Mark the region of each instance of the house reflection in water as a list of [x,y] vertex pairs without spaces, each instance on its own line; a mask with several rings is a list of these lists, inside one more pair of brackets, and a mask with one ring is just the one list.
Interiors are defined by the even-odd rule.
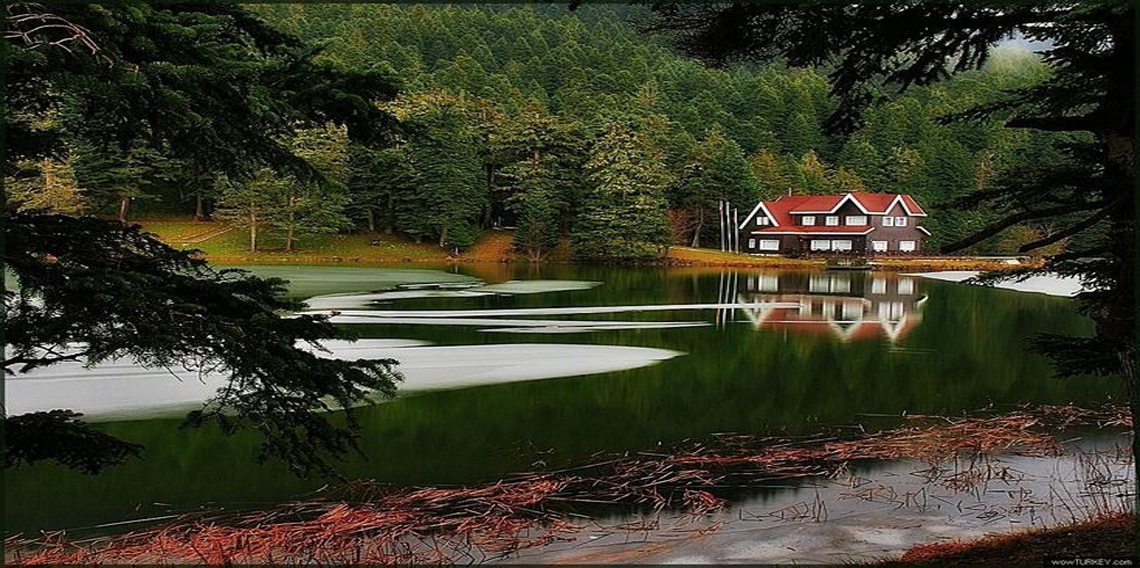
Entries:
[[799,307],[771,307],[741,308],[745,315],[757,328],[786,330],[797,333],[830,333],[845,341],[856,341],[885,338],[893,342],[901,339],[921,321],[921,309],[927,297],[919,292],[917,279],[909,277],[897,277],[867,272],[823,272],[819,273],[785,273],[741,274],[736,294],[737,301],[742,303],[761,302],[797,303]]

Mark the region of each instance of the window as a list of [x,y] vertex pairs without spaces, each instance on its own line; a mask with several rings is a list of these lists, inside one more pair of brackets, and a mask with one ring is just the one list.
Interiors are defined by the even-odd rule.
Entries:
[[894,226],[894,218],[888,216],[883,218],[882,226],[886,227],[890,227]]
[[849,226],[860,226],[867,225],[868,223],[867,217],[863,215],[851,215],[846,217],[845,224]]
[[899,246],[899,250],[905,252],[913,252],[916,248],[916,241],[900,241]]
[[853,245],[852,241],[848,240],[831,240],[831,246],[832,250],[837,251],[851,251]]
[[813,216],[802,216],[802,225],[809,226],[814,226],[816,223],[816,218]]
[[910,295],[914,294],[914,280],[910,278],[901,278],[898,282],[898,293],[901,295]]
[[776,239],[761,239],[759,242],[759,250],[766,251],[778,251],[780,247],[780,241]]
[[810,246],[810,250],[815,251],[825,251],[830,250],[830,245],[831,241],[827,240],[816,239],[811,241]]
[[759,226],[765,226],[769,224],[769,219],[765,216],[757,216],[756,219],[756,225]]
[[773,274],[761,274],[759,277],[759,290],[763,292],[777,292],[779,289],[779,280],[777,275]]
[[751,250],[756,248],[756,239],[752,238],[751,237],[748,241],[748,246]]
[[887,283],[885,278],[873,278],[871,285],[871,294],[885,294],[887,287]]
[[896,227],[903,227],[907,226],[907,218],[905,217],[895,217],[894,223]]
[[871,241],[872,247],[872,252],[886,252],[888,249],[888,241],[874,240],[876,241]]
[[839,216],[827,216],[825,219],[825,225],[830,226],[839,226]]

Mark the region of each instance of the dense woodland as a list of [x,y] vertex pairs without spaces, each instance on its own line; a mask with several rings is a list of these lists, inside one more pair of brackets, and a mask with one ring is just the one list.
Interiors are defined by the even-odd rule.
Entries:
[[[303,247],[308,234],[353,230],[398,233],[458,250],[472,245],[482,231],[495,226],[515,227],[515,247],[536,261],[564,242],[582,259],[651,259],[671,244],[716,246],[718,201],[727,200],[746,212],[759,198],[854,191],[912,193],[931,213],[932,249],[977,230],[991,220],[990,212],[952,210],[943,203],[1016,179],[1022,167],[1064,161],[1065,135],[1001,128],[1001,120],[943,122],[939,119],[998,98],[1000,91],[1038,84],[1050,69],[1030,52],[1011,48],[995,50],[985,68],[900,95],[884,86],[880,101],[866,112],[866,124],[851,135],[827,135],[822,123],[835,108],[824,69],[789,68],[778,63],[709,68],[668,48],[670,36],[639,31],[649,12],[636,7],[583,6],[572,12],[561,6],[275,5],[251,7],[271,25],[320,49],[317,59],[389,75],[400,90],[395,100],[375,103],[399,121],[393,137],[358,142],[339,126],[302,129],[284,143],[323,176],[299,176],[253,159],[231,176],[179,162],[141,136],[128,144],[105,145],[99,133],[115,125],[92,124],[84,109],[63,107],[42,120],[57,121],[67,133],[67,155],[26,162],[7,179],[8,198],[24,208],[119,217],[124,222],[141,213],[180,213],[239,224],[249,231],[250,247]],[[1026,224],[974,246],[973,252],[1013,252],[1017,245],[1048,233],[1049,226]]]

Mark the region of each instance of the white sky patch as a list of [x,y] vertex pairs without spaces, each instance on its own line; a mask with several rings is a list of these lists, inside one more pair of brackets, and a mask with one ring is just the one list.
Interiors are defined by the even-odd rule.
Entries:
[[[352,360],[390,358],[398,359],[405,381],[398,385],[401,392],[425,391],[610,372],[639,368],[682,355],[676,351],[639,347],[561,344],[518,344],[443,346],[428,346],[419,341],[396,339],[369,339],[356,342],[330,341],[323,343],[331,352],[320,356]],[[9,415],[63,408],[85,413],[90,420],[103,421],[161,416],[175,416],[197,407],[225,383],[224,377],[215,374],[203,376],[188,371],[145,368],[127,360],[115,360],[87,369],[77,362],[63,363],[5,379],[5,412]]]
[[[1035,275],[1021,281],[1011,279],[997,282],[993,287],[1025,292],[1040,293],[1053,296],[1072,297],[1083,290],[1080,278],[1051,274],[1049,275]],[[952,282],[961,282],[979,275],[979,271],[943,271],[941,272],[916,273],[904,274],[904,276],[914,276]]]

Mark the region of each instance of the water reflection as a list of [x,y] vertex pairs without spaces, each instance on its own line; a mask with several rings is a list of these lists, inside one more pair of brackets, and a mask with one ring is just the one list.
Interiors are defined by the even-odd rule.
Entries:
[[920,280],[910,277],[896,277],[880,274],[832,271],[811,273],[784,272],[776,273],[730,274],[722,288],[739,303],[754,303],[755,307],[740,308],[740,312],[758,329],[782,330],[801,334],[829,334],[843,341],[887,340],[893,343],[901,339],[915,329],[922,320],[922,308],[928,297],[922,292]]

